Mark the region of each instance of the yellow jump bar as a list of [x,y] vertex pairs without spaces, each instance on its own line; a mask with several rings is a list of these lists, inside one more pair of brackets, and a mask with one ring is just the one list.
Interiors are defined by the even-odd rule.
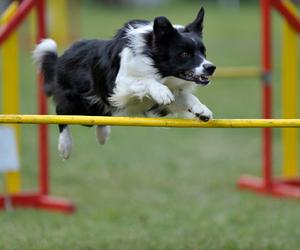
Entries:
[[158,127],[192,128],[264,128],[268,127],[279,128],[300,128],[300,119],[214,119],[208,122],[204,122],[194,119],[157,118],[123,117],[86,116],[39,115],[0,115],[0,123],[15,124],[59,124],[82,125],[101,125],[124,126]]
[[261,77],[262,73],[261,69],[258,67],[254,67],[248,66],[246,67],[235,67],[217,68],[216,72],[214,76],[217,78],[231,78],[254,77]]

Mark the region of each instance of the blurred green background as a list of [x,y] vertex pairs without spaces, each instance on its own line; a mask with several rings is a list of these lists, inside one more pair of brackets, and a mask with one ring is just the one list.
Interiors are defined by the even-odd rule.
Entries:
[[[272,249],[285,250],[300,249],[299,201],[258,196],[252,193],[238,191],[235,184],[241,174],[260,175],[261,161],[261,129],[186,129],[130,128],[113,127],[111,140],[104,147],[96,144],[94,128],[73,126],[74,151],[70,159],[62,163],[56,150],[58,131],[54,124],[50,129],[51,147],[51,192],[56,195],[69,198],[76,203],[78,210],[74,215],[65,215],[29,209],[21,209],[0,213],[0,249],[206,249],[240,249],[259,250]],[[77,39],[110,38],[122,24],[131,19],[152,19],[157,16],[165,15],[175,24],[187,24],[194,19],[200,6],[204,6],[206,11],[204,35],[208,58],[219,67],[238,66],[260,66],[260,9],[257,1],[163,1],[156,4],[113,4],[92,0],[77,1],[70,0],[62,23],[67,22],[69,26],[67,40],[63,36],[58,43],[61,52]],[[215,118],[261,118],[261,89],[260,80],[256,78],[216,79],[207,87],[198,88],[196,94],[214,113]],[[34,115],[37,111],[35,71],[31,58],[33,45],[30,41],[30,22],[26,22],[20,30],[21,52],[21,113]],[[24,189],[35,188],[37,178],[37,145],[36,126],[24,125],[22,129],[21,149],[22,172]],[[280,25],[279,15],[274,14],[274,117],[280,117]],[[274,129],[274,150],[276,171],[280,174],[281,156],[280,130]],[[48,13],[53,37],[62,28],[51,19],[52,13]],[[48,0],[48,6],[54,4],[59,0]],[[50,113],[54,114],[52,103],[49,99]]]

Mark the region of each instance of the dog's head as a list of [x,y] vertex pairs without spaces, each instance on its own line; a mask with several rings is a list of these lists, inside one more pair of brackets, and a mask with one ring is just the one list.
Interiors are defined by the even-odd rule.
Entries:
[[216,68],[213,64],[206,59],[206,50],[202,40],[202,36],[204,13],[204,9],[201,8],[195,20],[191,23],[184,27],[174,26],[171,23],[166,17],[159,17],[155,18],[153,26],[153,58],[156,66],[164,77],[169,76],[173,76],[187,81],[191,81],[203,85],[207,85]]

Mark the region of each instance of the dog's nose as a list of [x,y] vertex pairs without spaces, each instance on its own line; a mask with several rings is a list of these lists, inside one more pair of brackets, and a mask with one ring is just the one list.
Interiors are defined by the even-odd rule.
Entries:
[[213,74],[216,68],[217,67],[212,64],[204,64],[203,67],[208,74],[211,75]]

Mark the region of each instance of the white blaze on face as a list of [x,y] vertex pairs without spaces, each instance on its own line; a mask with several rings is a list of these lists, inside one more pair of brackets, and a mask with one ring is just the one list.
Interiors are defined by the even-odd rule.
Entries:
[[204,58],[203,59],[203,60],[199,66],[194,69],[195,75],[207,75],[207,72],[205,70],[204,65],[209,65],[213,66],[213,63],[212,63]]

